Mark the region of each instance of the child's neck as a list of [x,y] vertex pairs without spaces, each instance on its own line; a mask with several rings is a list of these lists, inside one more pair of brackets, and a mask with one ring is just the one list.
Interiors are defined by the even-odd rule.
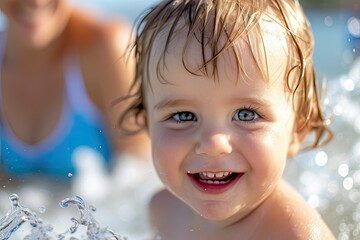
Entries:
[[268,208],[263,208],[262,205],[266,202],[267,198],[265,201],[247,210],[233,216],[232,217],[222,221],[214,221],[205,219],[195,212],[193,212],[193,220],[191,225],[193,227],[192,231],[197,231],[199,235],[197,239],[234,239],[233,237],[241,233],[241,239],[252,239],[253,236],[258,233],[263,224],[264,217],[266,214]]

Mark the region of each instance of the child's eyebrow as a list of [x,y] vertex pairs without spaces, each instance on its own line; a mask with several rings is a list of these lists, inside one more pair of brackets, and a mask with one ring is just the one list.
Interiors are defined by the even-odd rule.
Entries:
[[239,97],[234,99],[235,102],[250,103],[256,104],[257,105],[266,107],[271,105],[272,104],[272,100],[270,99],[259,97],[245,97],[243,98]]
[[[193,100],[187,99],[163,99],[154,106],[154,109],[158,110],[162,110],[168,108],[183,106],[188,106],[193,105],[195,104]],[[273,103],[272,103],[271,99],[269,99],[258,97],[237,97],[231,100],[231,102],[237,103],[250,104],[254,104],[258,106],[266,107],[270,107]]]
[[154,109],[160,110],[162,109],[174,107],[179,106],[189,105],[193,105],[195,103],[191,100],[187,99],[163,99],[154,106]]

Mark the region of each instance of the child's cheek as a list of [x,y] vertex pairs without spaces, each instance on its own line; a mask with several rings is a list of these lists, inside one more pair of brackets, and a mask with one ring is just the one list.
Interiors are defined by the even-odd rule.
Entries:
[[153,159],[154,165],[161,179],[165,183],[169,181],[173,177],[180,173],[182,164],[185,157],[186,148],[184,144],[186,138],[177,132],[172,130],[157,129],[159,131],[153,131],[151,136],[152,140],[152,149]]
[[255,134],[248,135],[244,141],[248,142],[247,148],[243,148],[243,154],[246,155],[248,160],[251,167],[251,171],[256,175],[258,179],[262,179],[264,184],[269,183],[273,181],[277,181],[281,176],[284,170],[285,164],[286,163],[287,149],[286,149],[288,138],[284,132],[276,129],[268,129],[265,131],[261,131]]

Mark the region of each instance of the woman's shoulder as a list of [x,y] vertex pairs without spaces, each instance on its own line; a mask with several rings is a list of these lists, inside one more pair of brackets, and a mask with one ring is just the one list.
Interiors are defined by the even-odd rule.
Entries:
[[267,216],[264,224],[265,231],[263,232],[268,234],[273,235],[274,239],[292,239],[303,240],[307,239],[322,240],[331,240],[335,239],[330,230],[318,212],[307,204],[306,202],[291,186],[284,182],[282,182],[275,191],[260,208],[265,212]]
[[116,47],[121,47],[122,52],[126,46],[127,47],[130,42],[132,27],[130,22],[123,18],[103,19],[93,16],[88,13],[83,13],[75,9],[69,21],[70,38],[71,44],[76,45],[77,49],[78,48],[86,53],[94,53],[98,52],[107,53],[112,53],[117,50]]
[[83,13],[79,12],[75,12],[70,20],[70,34],[73,48],[78,56],[86,88],[90,97],[97,106],[101,109],[108,108],[113,100],[126,93],[134,74],[134,61],[128,50],[131,42],[132,32],[132,27],[130,23],[123,19],[118,19],[111,21],[101,21]]

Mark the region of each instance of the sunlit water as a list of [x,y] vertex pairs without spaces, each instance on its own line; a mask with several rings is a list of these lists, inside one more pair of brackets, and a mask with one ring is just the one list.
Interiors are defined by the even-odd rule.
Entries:
[[[97,154],[93,150],[86,148],[80,148],[75,154],[74,162],[82,162],[78,166],[78,175],[68,175],[72,183],[59,181],[50,181],[39,178],[35,178],[22,182],[17,187],[3,186],[0,192],[0,218],[4,216],[8,213],[11,206],[9,201],[9,197],[12,193],[16,193],[19,197],[21,204],[31,211],[38,219],[42,219],[43,223],[52,227],[54,233],[63,233],[68,231],[70,226],[72,226],[76,223],[72,219],[78,216],[80,211],[80,215],[86,215],[82,209],[73,207],[64,208],[66,205],[63,199],[68,196],[80,196],[85,202],[96,206],[97,212],[91,212],[92,207],[87,206],[87,213],[91,213],[93,220],[130,240],[135,239],[149,239],[150,235],[150,230],[148,224],[147,204],[152,194],[160,189],[161,185],[151,165],[129,156],[122,156],[118,164],[110,175],[106,173]],[[16,232],[12,234],[10,240],[21,240],[30,233],[33,228],[29,222],[25,222],[20,224]],[[80,224],[77,231],[73,235],[79,239],[85,239],[87,231],[86,224]],[[69,202],[75,203],[75,199]],[[62,207],[58,204],[62,201]],[[78,221],[85,219],[80,217]],[[73,204],[79,207],[81,205]],[[21,218],[17,220],[21,222]]]
[[[11,208],[4,217],[0,219],[0,239],[4,240],[8,240],[23,224],[28,223],[31,227],[30,232],[24,238],[24,240],[63,240],[67,239],[76,240],[82,239],[91,240],[126,240],[126,237],[122,237],[118,234],[107,228],[102,228],[91,214],[96,210],[94,206],[88,205],[80,197],[76,196],[72,198],[65,198],[59,203],[62,208],[70,207],[68,205],[73,205],[77,207],[79,212],[79,218],[72,217],[71,220],[73,223],[65,233],[58,234],[53,231],[54,228],[50,225],[45,224],[42,219],[38,218],[34,212],[20,204],[18,195],[13,194],[8,198],[11,202]],[[80,238],[76,238],[74,235],[80,226],[86,226],[86,234]]]
[[[315,50],[315,63],[319,77],[327,77],[327,90],[322,99],[328,115],[334,118],[332,126],[335,136],[334,141],[324,148],[302,153],[289,161],[284,176],[299,192],[311,206],[318,210],[339,240],[360,240],[360,58],[358,58],[360,49],[360,20],[350,13],[337,15],[332,12],[310,12],[310,19],[313,25],[317,46]],[[67,196],[81,196],[85,202],[93,204],[98,208],[95,213],[88,208],[96,222],[131,240],[149,239],[150,231],[148,224],[147,204],[152,194],[162,187],[151,165],[123,155],[111,175],[106,174],[97,155],[89,149],[79,149],[74,158],[82,160],[78,162],[78,175],[68,174],[72,184],[58,181],[51,182],[35,178],[16,187],[2,186],[0,193],[0,219],[12,210],[19,210],[9,202],[9,196],[14,193],[18,195],[21,203],[29,210],[21,212],[27,219],[12,223],[19,227],[11,236],[10,240],[21,240],[40,229],[40,233],[69,233],[69,226],[77,226],[75,234],[77,238],[86,237],[87,227],[74,220],[74,216],[79,216],[79,210],[75,207],[65,209],[58,205]],[[72,0],[80,6],[86,2],[86,6],[93,9],[99,7],[115,15],[122,14],[132,20],[145,7],[154,1],[137,0],[135,4],[129,4],[128,1],[98,0]],[[36,225],[43,228],[34,228],[34,220],[25,214],[30,212],[36,216]]]
[[334,141],[322,149],[301,154],[295,158],[290,160],[287,169],[285,176],[298,190],[306,199],[311,206],[319,210],[339,240],[356,239],[360,239],[360,103],[360,58],[354,64],[349,73],[340,77],[334,81],[329,81],[327,89],[327,96],[323,100],[327,106],[328,114],[334,116],[334,121],[332,125],[335,135]]

